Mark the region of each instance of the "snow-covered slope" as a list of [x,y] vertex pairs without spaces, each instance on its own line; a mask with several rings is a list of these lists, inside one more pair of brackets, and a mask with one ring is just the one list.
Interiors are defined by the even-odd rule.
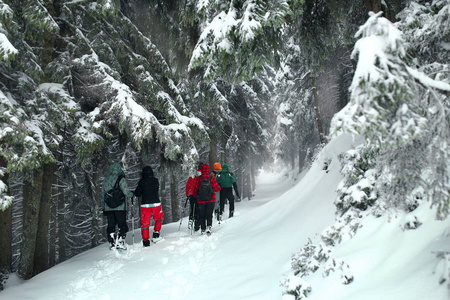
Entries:
[[[135,231],[135,244],[132,245],[132,234],[127,235],[129,250],[123,254],[108,250],[107,244],[96,247],[46,271],[25,282],[10,280],[6,289],[0,293],[0,299],[119,299],[192,300],[207,299],[222,300],[239,299],[269,300],[282,298],[283,287],[279,285],[290,272],[291,255],[300,250],[310,237],[314,242],[320,242],[319,235],[325,228],[334,224],[334,208],[335,190],[341,178],[337,155],[351,147],[352,141],[349,136],[343,135],[330,142],[310,169],[296,185],[282,174],[273,174],[262,171],[258,178],[255,198],[237,203],[235,217],[228,219],[225,212],[225,219],[220,226],[215,221],[212,236],[190,235],[184,218],[182,228],[178,232],[179,222],[163,226],[162,233],[164,240],[148,248],[142,248],[139,229]],[[443,229],[448,223],[431,220],[416,230],[403,233],[396,224],[405,220],[380,218],[373,220],[369,218],[355,238],[338,246],[333,255],[347,261],[355,277],[353,284],[343,285],[334,274],[325,278],[318,272],[306,279],[313,287],[310,299],[431,299],[444,300],[446,288],[437,283],[438,275],[432,273],[437,261],[431,252],[450,244],[448,236],[443,238]],[[322,169],[324,161],[331,159],[328,173]],[[415,296],[418,290],[423,290],[419,297]],[[424,215],[429,215],[424,204]]]

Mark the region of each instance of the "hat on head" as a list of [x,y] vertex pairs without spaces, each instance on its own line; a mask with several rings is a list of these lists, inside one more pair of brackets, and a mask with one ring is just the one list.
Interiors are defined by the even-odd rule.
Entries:
[[213,167],[213,171],[221,171],[222,169],[221,164],[219,162],[215,162],[217,163],[214,163]]

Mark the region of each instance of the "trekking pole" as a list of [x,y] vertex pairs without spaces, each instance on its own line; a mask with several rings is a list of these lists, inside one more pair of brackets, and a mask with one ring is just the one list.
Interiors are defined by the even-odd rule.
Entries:
[[220,210],[221,212],[220,203],[220,198],[219,196],[218,207],[218,223],[220,227],[221,221],[221,217]]
[[135,241],[134,219],[134,194],[131,199],[132,205],[131,209],[132,221],[132,240],[133,246]]
[[191,226],[191,235],[193,235],[193,227],[194,227],[196,222],[195,211],[196,202],[195,200],[193,207],[193,220],[194,218],[193,226]]
[[182,222],[184,215],[187,204],[187,202],[189,198],[189,196],[187,196],[185,204],[183,210],[180,221],[180,223],[178,231],[180,231],[180,230],[182,223]]

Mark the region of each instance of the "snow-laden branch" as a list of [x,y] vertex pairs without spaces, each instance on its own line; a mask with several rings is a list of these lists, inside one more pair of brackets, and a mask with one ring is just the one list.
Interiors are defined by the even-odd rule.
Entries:
[[429,77],[425,74],[419,71],[409,67],[406,67],[406,69],[410,75],[416,79],[421,85],[434,89],[444,94],[450,94],[450,84],[440,81],[435,80]]

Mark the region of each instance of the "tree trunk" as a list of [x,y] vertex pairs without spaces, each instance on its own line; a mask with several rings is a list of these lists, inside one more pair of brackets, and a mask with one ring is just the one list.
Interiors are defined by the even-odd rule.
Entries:
[[101,187],[99,177],[98,166],[94,166],[95,170],[92,172],[91,197],[93,198],[94,202],[92,214],[93,215],[92,220],[92,229],[91,246],[92,248],[98,245],[103,236],[100,224],[101,224],[102,214],[100,213],[101,205],[100,199],[101,191]]
[[161,201],[164,214],[164,219],[163,224],[172,222],[171,217],[171,202],[167,200],[166,185],[167,180],[166,173],[166,168],[163,164],[165,163],[161,162],[161,172],[160,189]]
[[325,138],[323,132],[322,123],[319,108],[319,101],[316,84],[316,79],[313,75],[311,78],[313,91],[314,102],[314,106],[315,110],[317,127],[319,135],[320,143],[323,144],[325,143]]
[[[0,210],[0,269],[0,290],[3,290],[3,279],[5,279],[12,270],[12,204],[6,210]],[[4,173],[4,175],[0,176],[0,180],[8,186],[9,173]],[[0,167],[2,168],[7,166],[6,162],[2,156],[0,156]]]
[[364,3],[367,9],[368,12],[373,11],[375,13],[379,13],[377,12],[381,11],[381,0],[364,0]]
[[57,221],[57,225],[58,247],[58,257],[57,261],[62,262],[67,259],[66,250],[65,227],[65,188],[64,183],[60,180],[58,183],[58,198]]
[[251,176],[252,190],[251,188],[252,195],[253,197],[253,192],[255,191],[256,187],[256,171],[254,167],[252,167],[251,170]]
[[244,193],[244,176],[243,169],[241,166],[236,172],[236,180],[238,187],[238,191],[239,191],[242,198],[243,199],[245,198]]
[[221,136],[221,141],[222,151],[221,158],[221,162],[224,163],[228,161],[228,153],[226,145],[232,133],[232,129],[231,126],[226,125],[223,130]]
[[176,169],[176,165],[172,162],[170,169],[170,175],[171,179],[170,186],[171,206],[172,210],[172,222],[178,220],[180,216],[180,204],[178,198],[178,181]]
[[49,238],[49,268],[50,268],[56,265],[56,252],[57,230],[57,201],[54,201],[52,197],[51,212],[51,216]]
[[387,8],[383,5],[382,4],[382,8],[384,12],[384,16],[389,20],[394,23],[398,21],[398,20],[396,17],[396,16],[402,9],[402,7],[401,0],[391,0],[383,2],[387,4]]
[[23,190],[23,232],[21,248],[21,252],[18,270],[19,275],[24,279],[29,279],[36,274],[33,269],[34,265],[37,237],[38,225],[39,221],[40,201],[42,189],[43,168],[41,167],[33,171],[33,183],[25,179]]
[[245,178],[246,183],[245,184],[245,191],[246,197],[250,200],[252,197],[252,187],[251,176],[250,172],[247,172]]
[[42,183],[42,190],[40,202],[39,215],[38,228],[36,240],[36,246],[34,262],[34,273],[37,274],[49,269],[49,230],[51,211],[51,206],[52,186],[56,178],[55,173],[57,169],[56,164],[52,163],[43,165],[43,178],[45,178]]
[[303,168],[305,161],[306,155],[305,150],[304,152],[302,148],[300,144],[299,146],[299,153],[298,151],[299,159],[299,172],[300,174],[303,169]]
[[215,162],[218,162],[218,156],[217,141],[217,137],[214,133],[210,133],[212,134],[209,134],[210,140],[210,145],[209,160],[209,164],[212,171],[213,166]]
[[0,252],[0,291],[3,290],[3,279],[7,278],[12,269],[12,205],[2,212],[0,209],[0,248],[2,249]]
[[401,0],[388,0],[384,1],[378,0],[364,0],[364,3],[368,12],[372,11],[376,13],[380,12],[382,9],[384,14],[383,16],[392,22],[396,22],[397,21],[396,16],[401,10],[402,9],[402,5]]

